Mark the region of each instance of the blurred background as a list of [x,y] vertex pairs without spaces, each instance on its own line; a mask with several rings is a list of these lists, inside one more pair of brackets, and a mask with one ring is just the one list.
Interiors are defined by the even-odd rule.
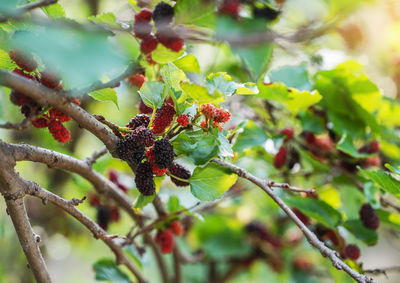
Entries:
[[[294,65],[304,62],[312,69],[330,69],[349,59],[354,59],[364,65],[371,80],[381,89],[385,96],[398,99],[400,87],[400,1],[392,0],[378,1],[314,0],[277,0],[270,3],[282,11],[273,29],[281,33],[289,33],[311,24],[333,22],[333,27],[323,35],[311,41],[291,44],[284,42],[274,49],[268,69],[272,70],[287,65]],[[114,258],[102,241],[96,241],[79,223],[50,204],[43,206],[39,200],[26,197],[26,204],[34,231],[42,237],[41,247],[51,275],[56,283],[95,282],[92,264],[101,258]],[[277,234],[287,225],[284,215],[270,199],[249,184],[240,182],[234,186],[251,188],[239,198],[233,198],[222,202],[217,206],[202,212],[197,221],[189,220],[190,231],[185,237],[188,243],[180,242],[190,250],[204,249],[212,254],[212,262],[238,255],[249,247],[238,247],[236,242],[224,241],[226,234],[218,229],[222,223],[229,226],[229,237],[242,237],[237,227],[244,225],[255,219],[272,224],[268,227]],[[228,282],[347,282],[340,272],[335,272],[328,261],[322,260],[319,254],[311,249],[303,238],[303,244],[294,248],[312,266],[316,276],[305,276],[302,271],[278,273],[272,266],[258,262]],[[73,138],[66,144],[57,143],[47,131],[33,128],[24,131],[0,130],[0,138],[8,142],[17,143],[23,142],[45,147],[80,158],[89,157],[93,152],[101,149],[102,145],[96,138],[72,121],[67,124]],[[26,268],[26,262],[13,227],[5,211],[4,203],[0,201],[0,283],[26,283],[35,281]],[[20,162],[16,168],[24,178],[37,182],[43,187],[68,199],[89,196],[93,189],[87,181],[76,175],[35,163]],[[249,74],[242,69],[240,62],[224,44],[186,43],[188,50],[197,56],[203,74],[225,71],[240,81],[251,81]],[[67,17],[84,23],[90,15],[113,12],[121,22],[133,20],[136,1],[112,0],[60,0],[60,4],[65,8]],[[109,120],[123,127],[137,113],[139,97],[135,88],[123,84],[117,89],[119,108],[111,102],[99,102],[87,96],[81,99],[83,107],[92,113],[103,115]],[[388,229],[379,229],[379,243],[371,248],[361,244],[361,261],[366,269],[382,268],[395,265],[400,262],[400,242],[398,233]],[[132,175],[128,166],[106,154],[94,165],[95,169],[107,176],[110,169],[118,171],[121,183],[129,188],[128,193],[134,200],[137,196]],[[0,104],[0,122],[20,122],[23,118],[17,107],[9,102],[7,89],[1,89]],[[162,183],[160,195],[163,200],[176,195],[187,208],[197,202],[187,189],[177,188],[166,180]],[[269,177],[280,172],[261,161],[254,162],[250,156],[241,160],[241,165],[260,177]],[[108,233],[125,234],[133,227],[128,215],[121,211],[119,221],[109,224]],[[194,264],[185,267],[187,282],[207,282],[204,275],[206,270],[204,265]],[[160,282],[150,253],[142,259],[144,273],[150,282]],[[78,208],[92,219],[96,219],[97,210],[87,200]],[[387,277],[379,275],[378,282],[400,282],[400,273],[390,272]],[[251,113],[242,113],[237,108],[230,125],[238,124],[243,116],[251,117]],[[298,232],[290,229],[283,237],[296,237]],[[295,269],[290,262],[283,262],[285,270]],[[233,99],[227,103],[234,109],[239,102]],[[151,208],[145,207],[147,213],[154,214]],[[171,265],[171,255],[166,255],[167,260]]]

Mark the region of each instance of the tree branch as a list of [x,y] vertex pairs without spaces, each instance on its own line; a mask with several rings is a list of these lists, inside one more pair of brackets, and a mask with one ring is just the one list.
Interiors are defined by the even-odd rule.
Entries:
[[12,13],[8,14],[5,16],[0,16],[0,22],[4,22],[10,19],[17,19],[27,12],[34,9],[47,6],[54,4],[58,2],[58,0],[41,0],[43,1],[39,1],[26,4],[23,6],[16,9]]
[[347,273],[354,279],[358,282],[366,283],[367,282],[375,282],[375,280],[365,275],[359,273],[354,270],[341,260],[337,252],[325,246],[324,243],[319,240],[314,233],[309,230],[303,223],[283,201],[273,192],[268,184],[269,182],[261,179],[249,173],[244,169],[236,166],[232,164],[226,162],[219,159],[213,159],[212,161],[222,166],[230,169],[234,172],[240,177],[246,179],[250,181],[259,187],[271,197],[280,207],[293,221],[300,229],[303,233],[308,241],[313,247],[317,248],[324,257],[328,257],[331,261],[334,267]]

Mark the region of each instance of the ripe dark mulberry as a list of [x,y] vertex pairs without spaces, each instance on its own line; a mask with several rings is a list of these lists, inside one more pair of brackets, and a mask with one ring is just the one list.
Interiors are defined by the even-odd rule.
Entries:
[[20,106],[31,103],[32,101],[32,99],[21,93],[15,90],[12,90],[10,96],[10,101],[14,104],[18,106]]
[[[171,166],[168,169],[172,175],[177,177],[181,179],[189,180],[191,176],[191,173],[185,168],[179,164],[174,162],[173,162]],[[185,182],[172,177],[173,176],[170,176],[171,180],[175,185],[180,186],[188,186],[189,184],[189,182]]]
[[255,18],[263,18],[267,20],[272,21],[276,19],[279,16],[280,12],[281,11],[275,10],[273,9],[268,6],[266,6],[262,8],[256,8],[256,6],[253,10],[253,14]]
[[63,143],[67,142],[70,138],[70,131],[62,125],[61,121],[56,120],[52,120],[49,124],[48,127],[49,131],[52,135],[54,139],[58,141]]
[[359,212],[360,218],[360,219],[363,223],[365,227],[370,229],[375,230],[379,227],[379,218],[372,206],[368,203],[365,203],[361,208]]
[[269,243],[274,247],[276,248],[280,248],[282,244],[281,244],[280,240],[269,232],[265,226],[265,225],[260,222],[256,221],[252,221],[246,226],[246,230],[250,235],[259,239],[260,240],[265,241]]
[[148,127],[150,121],[150,117],[144,114],[137,114],[136,116],[132,118],[128,124],[125,126],[133,129],[135,129],[140,126]]
[[155,140],[154,134],[153,134],[151,130],[143,126],[140,126],[138,127],[129,135],[136,136],[136,142],[141,146],[149,147],[153,145]]
[[189,124],[190,121],[187,115],[183,114],[181,115],[177,118],[177,122],[180,126],[185,127]]
[[139,110],[139,112],[140,112],[144,114],[152,114],[153,110],[152,108],[147,106],[141,99],[138,106]]
[[279,152],[275,155],[274,159],[274,163],[273,163],[275,168],[278,169],[282,168],[284,165],[286,161],[287,155],[287,151],[285,147],[283,146],[281,146]]
[[174,16],[174,8],[163,1],[158,3],[153,11],[153,13],[152,17],[155,23],[157,28],[161,27],[159,26],[167,25],[171,24],[172,21]]
[[367,153],[371,154],[379,152],[380,148],[379,143],[378,141],[372,141],[372,142],[366,145],[365,145],[359,149],[359,152],[362,153]]
[[147,196],[154,194],[155,190],[155,186],[153,177],[153,173],[152,168],[149,162],[145,162],[140,164],[139,165],[136,172],[135,180],[136,186],[138,190],[142,195]]
[[50,122],[50,120],[44,117],[39,117],[41,118],[38,118],[34,120],[32,120],[32,125],[37,128],[44,128],[48,127],[48,126]]
[[139,164],[143,159],[145,155],[145,149],[143,146],[139,146],[137,143],[137,137],[130,134],[125,137],[119,140],[117,144],[117,153],[120,159],[131,162],[135,164]]
[[345,255],[349,258],[353,260],[357,260],[360,256],[360,251],[358,247],[356,245],[350,244],[351,245],[347,245],[345,249]]
[[154,134],[158,134],[163,133],[168,126],[172,123],[175,112],[174,106],[168,103],[165,103],[161,108],[156,111],[155,117],[153,123],[153,130],[152,130]]
[[154,144],[153,150],[155,158],[155,162],[159,168],[164,169],[164,168],[168,168],[172,165],[174,158],[174,154],[173,147],[169,141],[167,139],[163,138],[164,139],[157,140]]
[[155,158],[153,150],[153,148],[150,148],[146,153],[147,156],[150,163],[152,167],[153,172],[155,175],[162,176],[167,172],[167,169],[160,169],[155,162]]
[[98,206],[97,210],[97,214],[96,216],[97,222],[99,225],[103,230],[107,230],[108,229],[108,225],[111,219],[111,216],[109,208],[105,206]]
[[14,48],[9,51],[9,55],[10,57],[19,67],[28,72],[32,72],[33,71],[37,68],[38,64],[34,59],[32,59],[30,55],[23,51],[15,48]]
[[159,230],[155,236],[155,241],[159,246],[161,249],[162,253],[171,253],[174,247],[174,240],[172,231],[169,229],[167,229],[163,231],[161,230]]
[[145,54],[148,54],[155,50],[157,46],[158,42],[158,40],[153,35],[149,35],[145,37],[144,37],[140,45],[140,51]]

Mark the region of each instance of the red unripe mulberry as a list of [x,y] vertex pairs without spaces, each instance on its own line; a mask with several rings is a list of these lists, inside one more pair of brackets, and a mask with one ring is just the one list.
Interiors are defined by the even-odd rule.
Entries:
[[184,227],[183,226],[179,220],[175,220],[170,223],[170,228],[172,232],[175,236],[179,236],[183,235],[184,231]]
[[109,180],[112,182],[117,184],[118,182],[118,175],[116,171],[114,170],[110,170],[109,173]]
[[215,118],[217,114],[217,109],[213,104],[209,103],[205,104],[203,104],[200,108],[201,113],[202,113],[206,118],[211,119]]
[[158,176],[163,176],[167,171],[166,167],[165,169],[163,169],[159,168],[157,164],[155,162],[155,158],[153,150],[153,148],[150,148],[146,153],[147,156],[150,164],[151,164],[152,168],[154,174]]
[[140,51],[145,54],[148,54],[155,50],[157,46],[158,42],[158,40],[152,35],[147,35],[141,42],[140,47]]
[[362,153],[367,153],[371,154],[379,152],[380,148],[379,143],[378,141],[373,141],[370,143],[365,145],[359,149],[359,152]]
[[240,1],[238,0],[225,0],[222,4],[219,9],[219,12],[225,14],[235,17],[238,15],[240,7]]
[[63,122],[67,122],[71,120],[71,117],[66,114],[58,109],[53,108],[49,110],[50,118],[51,119],[59,120],[59,121]]
[[177,122],[180,126],[185,127],[189,124],[190,121],[187,115],[183,114],[181,115],[177,118]]
[[310,223],[310,219],[299,210],[296,208],[292,208],[293,213],[302,221],[305,226],[308,226]]
[[350,244],[351,245],[347,245],[345,249],[345,255],[349,258],[353,260],[357,260],[360,256],[360,251],[358,247],[356,245]]
[[172,123],[175,112],[174,106],[168,103],[166,103],[159,109],[157,109],[153,123],[153,130],[152,130],[154,134],[158,134],[163,133],[168,126]]
[[[140,88],[143,84],[143,83],[147,81],[147,79],[144,75],[140,74],[136,74],[131,76],[127,79],[130,84],[132,84],[132,85]],[[144,111],[143,113],[145,113]]]
[[152,18],[152,11],[151,11],[147,9],[142,9],[140,12],[135,15],[135,21],[138,22],[150,22]]
[[159,230],[155,236],[155,241],[159,246],[163,254],[172,252],[174,246],[174,240],[172,232],[170,229],[168,229],[163,231],[161,230]]
[[40,81],[42,85],[52,89],[56,89],[60,84],[60,78],[58,77],[54,74],[49,72],[44,71],[40,73],[41,75]]
[[23,51],[19,49],[14,48],[9,51],[9,55],[10,57],[19,67],[28,72],[32,72],[33,71],[37,68],[38,64],[34,59],[32,59],[30,55]]
[[152,108],[148,106],[141,100],[140,101],[138,107],[139,108],[139,112],[145,114],[152,114],[153,110]]
[[62,125],[61,121],[56,120],[52,120],[49,124],[48,127],[49,131],[52,135],[54,139],[58,141],[63,143],[67,142],[70,138],[70,131]]
[[282,168],[286,162],[287,155],[287,151],[285,147],[283,146],[281,146],[278,153],[276,154],[274,158],[274,162],[273,163],[275,168],[278,169]]
[[360,218],[365,227],[370,229],[375,230],[379,227],[379,218],[372,206],[368,203],[365,203],[361,208],[359,212]]
[[230,118],[230,112],[228,110],[222,109],[217,109],[216,111],[216,115],[214,119],[215,122],[223,123],[227,122]]

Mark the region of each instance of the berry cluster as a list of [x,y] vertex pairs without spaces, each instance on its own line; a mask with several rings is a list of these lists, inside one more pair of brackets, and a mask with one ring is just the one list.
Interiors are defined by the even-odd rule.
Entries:
[[[64,143],[70,139],[70,132],[62,123],[70,121],[71,117],[59,110],[54,108],[52,108],[47,111],[34,101],[22,93],[12,90],[10,97],[11,102],[16,105],[21,107],[21,113],[23,114],[28,118],[32,118],[32,125],[37,128],[47,128],[55,140]],[[35,72],[38,66],[37,62],[28,54],[18,49],[14,48],[9,51],[9,57],[22,69],[15,69],[13,73],[23,76],[28,79],[39,82],[46,87],[56,90],[62,89],[63,87],[59,78],[51,72],[47,71],[40,72],[40,76],[27,74],[25,72]],[[78,105],[81,103],[78,99],[74,99],[72,102]]]
[[174,247],[175,242],[174,241],[174,235],[179,236],[183,235],[184,231],[184,228],[179,220],[175,220],[170,223],[168,228],[163,230],[158,230],[156,234],[154,239],[157,244],[158,244],[160,248],[162,253],[171,253]]
[[201,127],[205,128],[205,131],[212,125],[213,128],[217,128],[221,132],[223,128],[223,123],[227,122],[230,118],[231,115],[229,111],[225,109],[215,107],[212,103],[208,103],[206,104],[201,105],[200,110],[203,115],[204,115],[205,119],[200,124]]
[[[142,9],[139,13],[135,15],[135,19],[133,29],[136,37],[142,40],[140,45],[140,49],[142,53],[147,55],[148,58],[151,58],[151,54],[157,47],[158,43],[162,44],[166,47],[176,52],[180,51],[184,44],[183,40],[175,31],[172,26],[174,14],[174,8],[164,2],[159,2],[156,6],[153,12],[147,9]],[[151,23],[152,18],[153,20],[157,31],[155,35],[151,33],[153,27]]]
[[[97,222],[102,229],[107,230],[110,222],[118,222],[120,218],[119,208],[111,203],[102,204],[100,199],[97,194],[92,193],[89,197],[89,201],[90,205],[96,208],[97,212],[96,216]],[[117,172],[113,170],[109,170],[109,177],[110,181],[117,185],[119,189],[126,193],[128,189],[127,187],[119,182]]]

